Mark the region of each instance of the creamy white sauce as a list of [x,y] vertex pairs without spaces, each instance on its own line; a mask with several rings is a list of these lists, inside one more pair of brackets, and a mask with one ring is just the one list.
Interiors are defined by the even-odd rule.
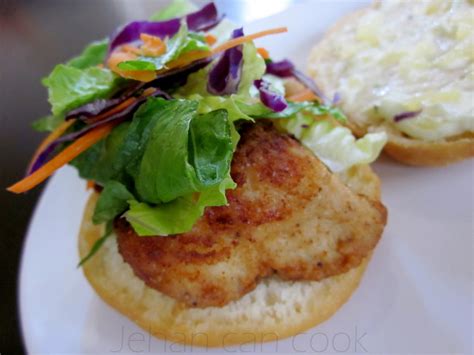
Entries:
[[[328,63],[317,71],[330,70],[327,80],[338,83],[332,87],[341,94],[343,107],[349,112],[359,112],[374,123],[382,121],[395,126],[409,136],[425,140],[437,140],[474,130],[474,5],[467,0],[441,1],[381,1],[379,10],[372,10],[358,18],[355,31],[351,22],[341,29],[346,32],[345,37],[337,36],[347,40],[332,44],[332,52],[337,58],[336,63]],[[401,113],[410,111],[421,111],[417,116],[395,122],[394,117]]]

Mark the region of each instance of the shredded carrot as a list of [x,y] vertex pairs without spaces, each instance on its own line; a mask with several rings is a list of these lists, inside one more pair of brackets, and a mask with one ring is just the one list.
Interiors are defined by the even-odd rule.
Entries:
[[[33,163],[41,153],[46,147],[63,134],[76,120],[72,119],[71,120],[65,121],[49,135],[46,137],[36,150],[30,163],[29,168],[30,169]],[[93,123],[99,121],[108,117],[116,113],[121,111],[129,106],[135,102],[138,98],[131,97],[121,103],[110,110],[94,117],[89,120],[89,123]],[[148,88],[143,92],[143,96],[149,96],[155,92],[155,88]]]
[[210,56],[212,52],[208,51],[203,51],[195,50],[197,51],[192,51],[188,52],[185,56],[180,57],[166,65],[167,69],[163,70],[163,72],[167,70],[179,67],[182,67],[187,65],[197,60],[206,58]]
[[257,51],[261,56],[264,59],[269,59],[270,57],[269,53],[265,48],[261,47],[257,49]]
[[43,151],[48,146],[54,141],[62,135],[75,121],[76,120],[73,119],[65,121],[46,137],[41,143],[36,150],[30,162],[28,170],[30,170],[31,167],[34,162]]
[[136,70],[138,71],[120,71],[121,74],[118,74],[123,77],[143,82],[149,82],[155,79],[156,75],[154,71]]
[[167,68],[170,69],[178,67],[183,67],[197,60],[206,58],[208,57],[224,51],[255,39],[269,35],[287,32],[287,27],[281,27],[279,28],[271,29],[264,31],[259,32],[249,35],[235,38],[223,43],[210,51],[191,51],[187,53],[183,56],[172,62],[167,65]]
[[239,45],[256,39],[262,37],[275,34],[287,32],[287,28],[285,27],[276,28],[267,30],[259,32],[249,35],[235,38],[223,43],[212,50],[212,53],[215,54],[221,52]]
[[165,43],[160,37],[151,35],[145,33],[141,33],[140,36],[140,38],[144,43],[145,44],[152,46],[160,46],[165,45]]
[[[137,97],[130,97],[108,111],[105,112],[93,117],[88,120],[88,123],[92,123],[97,122],[106,118],[114,114],[123,110],[137,101]],[[144,90],[142,96],[149,96],[155,92],[156,90],[157,89],[151,87]]]
[[124,61],[126,61],[133,60],[137,58],[136,54],[124,51],[117,50],[117,51],[112,52],[112,53],[109,58],[107,64],[110,69],[114,71],[118,69],[118,64]]
[[8,191],[16,193],[22,193],[30,190],[42,182],[55,172],[58,169],[68,163],[83,152],[102,139],[107,136],[110,132],[119,122],[112,122],[99,127],[98,127],[81,137],[40,168],[30,175],[11,186],[7,188]]
[[150,88],[147,88],[143,91],[142,96],[146,97],[151,95],[152,94],[156,91],[156,89],[152,87],[148,87]]
[[310,90],[308,89],[306,89],[304,90],[288,97],[286,98],[290,101],[297,102],[309,101],[312,101],[317,99],[317,96]]
[[131,53],[137,55],[141,55],[142,53],[140,49],[136,47],[131,45],[126,44],[121,47],[121,51],[128,53]]
[[[210,51],[191,51],[177,59],[167,64],[167,69],[158,72],[188,65],[197,60],[206,58],[242,44],[265,36],[270,35],[287,32],[287,27],[280,27],[258,32],[253,34],[232,39],[223,43]],[[156,78],[156,72],[150,71],[125,71],[118,68],[118,64],[124,61],[135,59],[134,54],[119,51],[115,51],[110,57],[108,63],[109,68],[120,76],[144,82],[148,82]]]
[[213,35],[211,34],[209,34],[205,36],[206,43],[211,46],[215,44],[217,42],[217,38]]
[[[218,46],[211,51],[190,51],[183,56],[172,62],[167,64],[167,69],[169,69],[186,66],[197,60],[206,58],[229,49],[250,41],[269,35],[287,32],[287,27],[281,27],[258,32],[253,34],[232,39]],[[118,64],[124,61],[132,60],[137,57],[134,53],[119,51],[113,52],[108,61],[108,67],[120,76],[144,82],[148,82],[156,78],[156,72],[150,71],[126,71],[118,68]],[[144,38],[147,39],[146,35]]]
[[130,97],[121,103],[110,110],[93,117],[88,120],[88,123],[92,123],[97,122],[114,114],[121,111],[135,102],[137,99],[133,97]]
[[[112,122],[99,127],[89,132],[75,141],[56,156],[33,173],[6,189],[15,193],[22,193],[31,189],[45,180],[58,169],[68,163],[84,151],[109,134],[113,127],[121,122]],[[188,52],[184,58],[179,58],[168,65],[168,68],[180,67],[191,63],[196,60],[206,58],[242,44],[264,36],[287,32],[287,27],[281,27],[258,32],[253,34],[232,39],[218,46],[211,51],[194,51]],[[146,82],[153,80],[156,76],[156,72],[150,71],[126,71],[118,69],[118,64],[124,61],[136,59],[136,54],[123,51],[115,51],[110,57],[107,64],[111,70],[124,77]],[[49,135],[38,148],[34,155],[33,160],[43,151],[45,147],[64,133],[74,122],[74,120],[66,121]],[[97,121],[112,114],[121,110],[134,102],[137,98],[129,98],[112,109],[96,117],[92,120]],[[287,99],[294,101],[303,101],[317,98],[312,92],[302,92]],[[258,52],[264,57],[269,53],[261,47]],[[151,93],[144,93],[147,96]]]
[[165,53],[167,49],[166,43],[159,37],[151,35],[149,35],[145,33],[141,33],[140,35],[140,39],[144,42],[143,46],[141,48],[143,54],[147,56],[159,56]]
[[95,182],[92,180],[87,180],[86,187],[87,190],[93,189],[95,185]]
[[107,63],[108,67],[114,72],[123,77],[140,81],[146,82],[152,81],[156,77],[156,73],[153,71],[143,71],[145,70],[137,71],[122,70],[118,67],[119,63],[126,61],[133,60],[137,58],[135,54],[128,52],[116,51],[111,54]]

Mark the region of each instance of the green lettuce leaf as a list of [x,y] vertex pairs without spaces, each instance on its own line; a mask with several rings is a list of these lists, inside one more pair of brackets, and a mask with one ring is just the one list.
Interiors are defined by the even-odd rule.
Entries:
[[243,61],[241,81],[240,81],[237,94],[245,96],[250,95],[250,90],[254,85],[254,81],[262,78],[265,73],[266,69],[266,65],[264,59],[258,54],[256,46],[251,42],[243,45]]
[[125,216],[137,234],[141,236],[151,236],[155,235],[162,236],[166,236],[172,234],[182,233],[191,229],[195,222],[201,215],[201,211],[198,204],[193,201],[191,196],[187,197],[180,197],[170,202],[161,204],[157,206],[151,206],[145,203],[141,203],[134,200],[129,201],[130,205],[130,209]]
[[230,125],[233,148],[235,152],[240,136],[235,127],[234,123],[239,120],[253,121],[252,117],[251,117],[242,111],[237,104],[238,96],[234,95],[223,97],[225,96],[207,96],[193,95],[188,98],[199,102],[198,113],[206,113],[211,112],[215,110],[226,110],[228,114],[228,119],[232,124]]
[[80,267],[97,253],[107,239],[111,236],[113,231],[113,227],[112,220],[107,223],[106,222],[105,230],[104,234],[95,242],[88,253],[85,257],[81,259],[77,266],[78,267]]
[[387,140],[387,136],[385,132],[368,133],[363,137],[359,139],[355,138],[349,128],[337,125],[326,119],[317,121],[310,115],[306,115],[299,113],[293,118],[286,120],[277,120],[278,125],[289,133],[294,135],[300,142],[312,151],[331,171],[336,172],[344,171],[355,165],[372,163],[378,157]]
[[315,101],[295,102],[288,102],[288,107],[284,110],[280,112],[274,112],[259,101],[257,102],[253,102],[237,97],[235,102],[241,112],[255,119],[263,118],[272,119],[286,119],[292,117],[298,113],[303,111],[307,113],[310,113],[316,116],[326,115],[330,115],[336,119],[343,123],[347,122],[347,118],[339,108],[330,106],[323,105]]
[[96,207],[93,220],[97,224],[111,219],[130,208],[126,214],[132,224],[137,227],[137,233],[141,234],[145,227],[157,234],[170,234],[188,231],[203,212],[206,206],[226,205],[225,190],[236,187],[230,176],[230,164],[235,147],[230,128],[235,129],[228,117],[228,112],[223,109],[207,109],[200,112],[197,101],[185,100],[166,100],[159,98],[150,98],[135,114],[132,122],[126,122],[116,127],[106,139],[102,140],[76,158],[71,164],[77,167],[82,177],[96,181],[104,187]]
[[197,103],[193,101],[178,100],[169,102],[157,99],[149,100],[135,116],[138,120],[141,116],[150,116],[154,123],[149,139],[145,147],[143,157],[138,168],[134,173],[137,191],[141,200],[150,203],[169,202],[180,196],[198,191],[197,179],[193,167],[189,162],[188,147],[188,141],[190,124],[196,113]]
[[[146,106],[137,113],[135,119],[140,121],[140,117],[155,117],[154,121],[138,171],[137,191],[146,194],[141,202],[134,200],[129,201],[130,209],[124,214],[138,235],[168,235],[187,232],[202,215],[205,207],[225,205],[227,201],[225,191],[236,187],[230,176],[230,165],[234,148],[230,128],[234,126],[230,124],[227,111],[221,109],[199,112],[197,101],[181,100],[169,101],[155,99],[149,101]],[[143,202],[150,200],[154,193],[164,203],[152,204]],[[146,188],[141,190],[139,183],[141,177]]]
[[49,115],[38,119],[32,123],[32,128],[37,131],[40,132],[50,132],[57,128],[64,120],[63,118],[58,116]]
[[78,156],[72,163],[79,171],[81,177],[93,180],[104,186],[111,179],[129,186],[131,181],[135,184],[141,201],[153,203],[166,202],[192,192],[197,192],[224,179],[230,167],[234,145],[231,133],[232,126],[229,121],[227,110],[211,109],[205,112],[198,112],[198,102],[187,100],[176,100],[150,99],[136,111],[133,122],[125,122],[115,128],[109,136]]
[[186,84],[181,87],[176,91],[175,95],[176,97],[187,98],[193,95],[207,96],[210,95],[207,89],[208,76],[211,66],[212,68],[212,63],[205,67],[189,75],[187,79]]
[[193,95],[188,98],[199,102],[198,113],[205,113],[220,109],[225,109],[228,113],[229,121],[234,122],[241,119],[251,121],[253,122],[253,118],[248,115],[240,108],[239,103],[240,101],[244,101],[244,99],[236,95],[226,96],[207,96]]
[[139,236],[165,236],[187,232],[192,229],[197,220],[203,215],[205,207],[226,205],[227,201],[225,194],[225,190],[235,188],[236,184],[231,180],[230,175],[218,185],[204,190],[196,199],[196,194],[192,194],[178,198],[170,202],[154,206],[133,200],[129,201],[130,207],[125,216]]
[[230,169],[225,178],[217,185],[208,188],[200,192],[198,203],[203,207],[212,206],[222,206],[227,204],[226,190],[230,189],[234,189],[238,186],[232,179],[230,173]]
[[79,56],[73,58],[67,62],[67,65],[71,66],[78,69],[86,69],[104,63],[107,54],[108,46],[108,40],[104,39],[105,40],[93,42],[87,46]]
[[[225,174],[223,172],[229,170],[232,150],[230,128],[217,132],[208,120],[214,119],[221,128],[229,126],[227,112],[223,110],[209,113],[202,116],[197,115],[198,102],[188,100],[178,100],[168,101],[160,99],[148,100],[144,111],[137,112],[136,117],[142,115],[155,117],[155,121],[140,164],[134,175],[138,194],[143,201],[151,203],[169,202],[176,198],[193,192],[197,192],[215,182],[211,182],[199,179],[207,175],[204,171],[197,172],[204,165],[196,165],[196,153],[200,164],[208,164],[207,169],[214,169],[221,180]],[[196,152],[196,144],[190,144],[189,138],[190,134],[195,139],[200,139],[200,150]],[[203,157],[204,148],[203,136],[206,130],[206,156]],[[189,149],[190,145],[193,149],[194,159],[190,155]],[[216,147],[214,151],[207,148],[212,145]],[[218,159],[226,157],[222,162]],[[191,124],[193,118],[196,122]]]
[[[79,106],[75,101],[86,103],[89,98],[80,98],[83,83],[72,83],[73,80],[82,80],[90,75],[97,77],[98,82],[104,85],[107,80],[110,73],[103,75],[93,70],[83,75],[77,75],[81,70],[91,68],[103,63],[107,54],[108,44],[108,40],[104,40],[94,42],[88,45],[79,56],[73,58],[64,65],[52,73],[47,77],[42,80],[43,84],[49,88],[50,100],[53,106],[53,111],[54,115],[43,117],[35,121],[32,126],[36,130],[41,132],[52,131],[63,122],[63,113],[68,110],[68,107]],[[76,93],[69,101],[68,97],[62,97],[61,92],[65,87],[69,90],[67,93],[71,92],[70,88],[75,86]],[[75,68],[74,73],[74,77],[68,78],[68,72],[71,68]],[[94,90],[89,83],[86,87],[89,93]],[[102,88],[98,95],[102,95]],[[89,95],[85,91],[84,95]]]
[[136,59],[122,62],[118,64],[118,67],[123,70],[141,70],[156,71],[164,68],[166,64],[187,52],[195,50],[209,50],[209,48],[205,41],[204,36],[194,33],[188,32],[187,24],[183,20],[179,31],[170,39],[166,43],[166,52],[162,55],[157,57],[145,56],[140,56]]
[[197,10],[197,8],[191,1],[187,0],[173,0],[171,4],[159,11],[154,14],[150,17],[150,21],[161,21],[170,19],[180,17]]
[[123,184],[112,180],[107,182],[101,192],[97,201],[92,219],[94,224],[98,224],[109,221],[127,210],[129,205],[128,201],[134,198],[134,197]]
[[56,116],[61,116],[71,110],[96,99],[106,98],[118,89],[123,80],[108,69],[96,67],[91,67],[84,69],[79,69],[70,65],[58,64],[49,76],[43,80],[44,85],[48,88],[48,99],[52,107],[52,113]]
[[192,51],[200,50],[201,51],[206,51],[210,50],[210,48],[207,43],[204,35],[194,32],[189,32],[185,43],[180,50],[179,53],[178,57],[183,54]]
[[217,110],[198,116],[191,121],[190,134],[190,163],[194,167],[200,186],[208,187],[218,184],[225,179],[229,172],[233,153],[233,146],[227,110]]
[[[131,122],[124,122],[113,129],[111,133],[104,139],[100,141],[82,153],[70,163],[72,165],[78,169],[80,177],[89,180],[93,180],[104,187],[110,180],[114,180],[123,183],[127,186],[127,184],[130,179],[127,175],[125,168],[130,161],[128,153],[131,151],[130,145],[135,145],[136,142],[127,143],[125,140],[129,134]],[[133,150],[130,154],[134,154]]]

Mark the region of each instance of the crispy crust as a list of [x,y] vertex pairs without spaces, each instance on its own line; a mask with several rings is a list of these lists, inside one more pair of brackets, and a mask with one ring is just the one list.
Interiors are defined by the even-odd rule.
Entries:
[[192,307],[221,307],[253,290],[261,279],[275,274],[285,280],[305,281],[317,281],[346,272],[359,265],[377,244],[386,223],[386,209],[381,203],[353,193],[315,157],[313,153],[287,134],[280,133],[270,124],[260,122],[240,128],[241,139],[232,160],[231,175],[237,185],[235,189],[227,192],[228,206],[206,207],[203,217],[198,220],[190,231],[165,238],[139,237],[124,217],[116,219],[114,226],[120,254],[132,268],[137,276],[149,286]]
[[[223,307],[189,308],[169,297],[145,285],[133,272],[129,265],[124,262],[118,252],[115,235],[107,240],[97,254],[83,266],[84,273],[89,282],[103,300],[147,331],[159,338],[195,346],[210,347],[220,347],[252,341],[260,342],[280,340],[295,335],[328,319],[345,303],[359,284],[370,257],[366,258],[360,265],[343,274],[312,282],[297,282],[283,281],[274,277],[262,280],[254,291]],[[379,180],[368,166],[354,167],[346,174],[340,177],[351,189],[375,199],[380,195]],[[82,258],[102,234],[103,226],[92,225],[91,218],[98,194],[93,192],[87,204],[79,236],[79,253]]]
[[[472,133],[468,133],[447,139],[435,141],[425,141],[418,139],[409,138],[398,131],[394,132],[390,127],[389,139],[384,151],[395,160],[408,165],[421,166],[441,166],[449,164],[465,159],[474,157],[474,138]],[[319,63],[323,61],[332,61],[337,60],[325,48],[326,44],[336,41],[338,34],[342,28],[362,16],[371,9],[377,9],[378,5],[380,1],[375,0],[369,7],[354,12],[347,15],[330,27],[323,37],[312,50],[309,59],[309,73],[318,80],[318,84],[322,90],[328,92],[332,91],[324,81],[319,79],[316,74],[316,69]],[[382,127],[369,127],[364,124],[362,116],[357,112],[347,112],[350,122],[349,127],[353,130],[356,135],[361,136],[373,129],[379,130]]]
[[389,134],[389,139],[384,151],[393,158],[407,165],[424,166],[441,166],[465,159],[474,157],[474,137],[470,134],[466,134],[452,139],[429,142],[407,138],[401,135],[393,134]]

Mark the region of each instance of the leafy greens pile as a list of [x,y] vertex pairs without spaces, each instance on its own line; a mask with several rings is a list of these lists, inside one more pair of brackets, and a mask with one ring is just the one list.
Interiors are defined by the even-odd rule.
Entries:
[[[348,129],[335,123],[334,119],[345,120],[344,114],[329,104],[312,80],[297,71],[289,61],[273,62],[268,58],[264,59],[251,40],[217,54],[189,61],[180,66],[175,64],[190,56],[211,51],[210,35],[217,44],[244,36],[242,28],[229,31],[230,23],[219,17],[212,3],[195,12],[192,4],[179,0],[146,21],[136,21],[125,26],[109,39],[92,43],[77,57],[57,66],[42,82],[48,89],[52,115],[34,122],[34,128],[41,131],[53,131],[67,120],[73,120],[65,133],[40,153],[31,168],[32,173],[46,163],[53,153],[58,153],[74,141],[104,124],[114,124],[110,134],[93,145],[70,162],[84,179],[90,180],[102,188],[93,217],[93,222],[110,224],[117,215],[125,217],[139,236],[165,236],[189,231],[208,206],[227,205],[226,190],[237,187],[230,175],[231,161],[239,140],[238,125],[243,120],[252,122],[262,118],[278,120],[278,125],[297,138],[334,171],[341,171],[354,165],[374,161],[387,139],[383,133],[372,133],[357,141]],[[296,102],[285,99],[284,79],[293,76],[321,99]],[[149,50],[162,50],[153,55]]]

